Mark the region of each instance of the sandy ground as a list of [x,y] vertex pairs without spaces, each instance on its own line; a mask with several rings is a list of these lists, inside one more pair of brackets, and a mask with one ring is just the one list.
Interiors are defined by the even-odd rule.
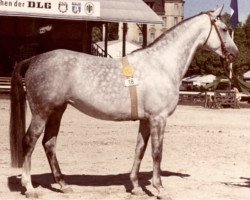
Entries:
[[[162,166],[162,181],[172,200],[250,200],[250,109],[229,109],[217,110],[191,106],[178,106],[177,110],[168,120],[168,125],[165,132],[164,148]],[[138,196],[131,195],[128,191],[131,187],[129,180],[129,173],[133,160],[137,134],[138,122],[114,122],[102,121],[87,117],[73,108],[69,106],[64,115],[58,140],[57,151],[61,168],[67,182],[72,186],[74,193],[70,194],[63,194],[59,192],[58,185],[54,183],[41,143],[41,137],[32,156],[32,172],[33,183],[39,194],[39,199],[45,200],[64,199],[82,199],[86,200],[103,199],[119,200],[128,199],[138,200],[153,199],[156,192],[151,185],[152,166],[151,149],[149,145],[141,167],[140,182],[144,189],[146,195]],[[10,168],[9,137],[8,138],[9,100],[0,99],[0,108],[0,199],[25,199],[24,190],[20,184],[20,180],[15,176],[21,173],[21,169]],[[30,113],[27,118],[30,119]]]

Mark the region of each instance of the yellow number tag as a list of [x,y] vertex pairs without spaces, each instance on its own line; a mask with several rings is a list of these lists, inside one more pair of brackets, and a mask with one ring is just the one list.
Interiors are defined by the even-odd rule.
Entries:
[[127,77],[132,77],[134,73],[134,71],[133,67],[129,66],[125,66],[127,67],[123,67],[122,70],[122,74]]

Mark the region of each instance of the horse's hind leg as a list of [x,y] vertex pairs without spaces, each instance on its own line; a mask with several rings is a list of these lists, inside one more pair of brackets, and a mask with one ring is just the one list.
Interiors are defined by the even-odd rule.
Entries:
[[139,194],[142,192],[139,186],[138,179],[138,175],[141,162],[145,152],[150,134],[150,132],[149,121],[145,120],[141,120],[140,122],[138,135],[137,139],[137,143],[135,153],[135,157],[133,166],[131,171],[130,178],[133,185],[133,188],[132,193],[135,194]]
[[31,121],[29,128],[23,139],[23,152],[24,158],[23,167],[22,180],[22,184],[26,189],[26,197],[31,198],[36,198],[38,197],[33,186],[31,182],[31,177],[30,173],[31,167],[31,156],[38,138],[42,133],[44,129],[46,123],[46,119],[41,118],[39,115],[33,115]]
[[55,180],[61,187],[62,192],[66,193],[67,192],[72,192],[73,190],[69,187],[66,184],[64,180],[57,160],[56,153],[56,141],[59,130],[61,119],[67,105],[66,104],[64,105],[56,108],[53,113],[49,116],[49,118],[46,124],[44,137],[42,143],[47,157]]

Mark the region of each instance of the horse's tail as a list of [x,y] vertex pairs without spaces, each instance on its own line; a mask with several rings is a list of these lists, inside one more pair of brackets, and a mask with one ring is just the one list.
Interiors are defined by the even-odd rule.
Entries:
[[26,107],[26,100],[25,93],[22,76],[25,74],[29,66],[30,62],[30,60],[25,60],[15,65],[11,80],[11,90],[10,97],[11,101],[10,110],[10,140],[11,162],[11,166],[14,167],[18,168],[22,167],[23,160],[23,156],[22,139],[25,133],[26,113],[25,115]]

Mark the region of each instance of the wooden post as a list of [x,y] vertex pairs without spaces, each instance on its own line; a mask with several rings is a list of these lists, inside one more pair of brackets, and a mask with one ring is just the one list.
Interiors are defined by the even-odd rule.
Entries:
[[[87,45],[86,38],[88,38],[87,27],[87,23],[88,22],[84,21],[82,23],[82,52],[87,53]],[[40,42],[41,44],[41,41]]]
[[126,36],[128,27],[127,29],[127,23],[123,23],[123,30],[122,45],[122,55],[123,57],[126,56]]
[[143,41],[142,48],[146,48],[147,46],[147,25],[145,24],[143,24],[142,27]]
[[90,54],[91,54],[91,50],[92,40],[92,30],[93,26],[92,22],[87,22],[87,53]]
[[104,37],[105,47],[104,45],[105,55],[103,56],[107,57],[108,53],[108,23],[105,23],[104,26],[105,31],[104,36]]
[[[233,89],[232,88],[232,85],[230,80],[232,80],[232,72],[233,68],[233,64],[232,61],[229,65],[229,79],[230,77],[229,84],[229,90]],[[233,41],[234,39],[234,29],[232,32],[232,37],[231,35]]]

